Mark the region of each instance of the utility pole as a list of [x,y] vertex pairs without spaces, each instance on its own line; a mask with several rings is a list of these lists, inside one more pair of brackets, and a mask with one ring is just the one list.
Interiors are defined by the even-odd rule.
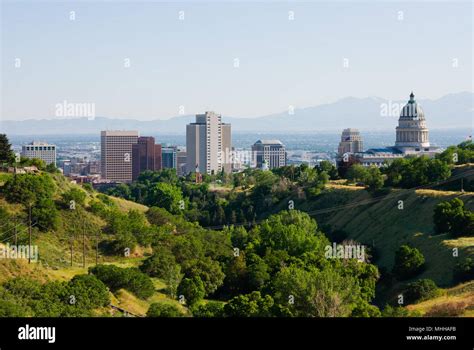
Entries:
[[85,268],[86,264],[86,255],[85,257],[86,252],[85,237],[85,233],[86,229],[85,220],[83,220],[83,268]]
[[71,233],[70,244],[70,265],[72,268],[73,264],[73,233]]
[[28,261],[29,265],[31,263],[31,259],[32,241],[32,222],[31,224],[32,218],[31,220],[32,212],[32,205],[30,201],[29,206],[29,246]]
[[96,267],[98,264],[98,260],[99,244],[99,230],[97,230],[96,237]]
[[14,238],[15,236],[14,242],[15,240],[15,245],[17,248],[17,219],[15,216],[14,225],[14,236],[15,234]]

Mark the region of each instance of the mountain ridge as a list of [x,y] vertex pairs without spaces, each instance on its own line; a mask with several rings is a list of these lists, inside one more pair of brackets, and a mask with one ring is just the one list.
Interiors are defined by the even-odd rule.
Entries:
[[[397,108],[392,108],[403,106],[407,101],[392,101],[374,96],[360,98],[348,96],[331,103],[293,109],[295,113],[283,112],[248,118],[223,115],[223,122],[231,123],[233,132],[256,132],[260,131],[271,132],[332,131],[339,131],[350,126],[362,130],[393,130],[397,124],[399,117],[395,114],[383,116],[383,106],[396,112]],[[165,133],[184,133],[186,124],[194,121],[194,115],[179,115],[166,119],[142,120],[131,118],[122,119],[102,116],[98,116],[90,120],[86,117],[64,118],[43,118],[39,119],[31,118],[19,121],[7,120],[0,122],[0,131],[8,134],[19,135],[89,134],[93,134],[106,129],[131,129],[146,133],[160,134]],[[436,99],[420,99],[419,102],[425,112],[428,128],[473,128],[474,93],[465,91],[457,93],[451,93]]]

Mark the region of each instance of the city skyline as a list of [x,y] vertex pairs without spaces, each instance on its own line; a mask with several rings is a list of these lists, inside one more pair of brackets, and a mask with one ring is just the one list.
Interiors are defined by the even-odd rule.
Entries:
[[[331,4],[318,2],[309,4],[293,3],[172,4],[148,3],[137,6],[127,3],[106,3],[43,4],[39,7],[27,1],[22,3],[2,2],[3,33],[2,54],[3,86],[1,116],[2,120],[18,120],[32,118],[61,118],[60,108],[63,103],[88,104],[96,115],[118,118],[163,119],[182,114],[193,115],[205,110],[217,110],[236,117],[252,117],[334,102],[345,97],[385,96],[393,100],[404,100],[407,89],[414,90],[419,98],[435,99],[447,94],[462,91],[472,91],[472,43],[470,3],[383,3]],[[420,30],[418,23],[421,19],[424,25]]]

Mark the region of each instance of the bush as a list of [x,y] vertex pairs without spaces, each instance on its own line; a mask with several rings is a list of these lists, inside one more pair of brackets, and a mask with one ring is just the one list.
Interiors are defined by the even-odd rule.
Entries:
[[89,269],[89,272],[93,274],[113,291],[115,291],[122,288],[128,290],[140,298],[145,299],[153,295],[155,288],[150,278],[145,274],[141,272],[136,268],[122,268],[112,265],[98,265]]
[[268,317],[272,315],[272,311],[274,304],[273,298],[269,295],[262,296],[260,292],[256,291],[245,295],[240,295],[233,298],[224,306],[224,311],[226,316],[231,317]]
[[76,305],[81,308],[90,309],[107,306],[110,302],[109,293],[105,284],[93,275],[76,275],[68,284],[68,292],[75,297]]
[[425,259],[422,253],[417,249],[411,247],[407,245],[403,245],[395,252],[395,264],[393,270],[394,273],[399,280],[407,279],[416,275],[423,271],[424,267]]
[[460,302],[456,303],[448,303],[437,305],[434,306],[427,311],[425,315],[427,317],[454,317],[461,316],[464,312],[467,305],[463,302]]
[[462,261],[456,264],[453,273],[453,277],[456,282],[463,282],[474,279],[474,259],[470,258],[467,258]]
[[182,280],[178,288],[178,294],[184,296],[186,301],[187,305],[191,306],[195,304],[199,301],[203,299],[206,293],[204,285],[202,281],[197,275],[192,278],[186,278]]
[[422,279],[409,284],[408,285],[404,293],[405,301],[408,303],[414,303],[425,300],[435,297],[439,294],[439,290],[434,281],[430,279]]
[[456,236],[470,236],[474,235],[474,213],[465,207],[464,203],[460,198],[455,198],[450,201],[445,201],[440,203],[435,207],[433,219],[435,226],[435,231],[438,233],[443,233],[448,232]]
[[216,301],[209,301],[209,302],[201,304],[198,305],[192,308],[192,313],[194,317],[202,318],[219,317],[223,317],[224,315],[224,303]]
[[27,316],[25,309],[19,305],[11,301],[7,300],[0,300],[0,317],[23,317]]
[[384,317],[413,317],[422,316],[418,313],[420,312],[412,311],[400,306],[393,307],[389,305],[386,305],[382,312],[381,316]]
[[154,249],[153,255],[145,260],[140,267],[141,271],[149,275],[154,277],[163,278],[166,276],[170,266],[176,264],[175,258],[171,251],[163,247],[159,247]]
[[183,314],[176,305],[161,303],[154,303],[152,304],[151,304],[147,313],[147,317],[181,317],[184,315]]
[[77,188],[73,188],[68,191],[62,194],[62,198],[63,206],[68,209],[73,201],[75,205],[84,205],[86,197],[86,193],[84,191]]

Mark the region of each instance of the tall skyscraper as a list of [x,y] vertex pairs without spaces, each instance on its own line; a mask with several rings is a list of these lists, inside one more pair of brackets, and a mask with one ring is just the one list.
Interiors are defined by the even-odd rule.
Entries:
[[264,169],[271,169],[286,166],[286,150],[284,144],[279,140],[257,140],[252,147],[252,152],[254,163],[257,168]]
[[101,131],[101,170],[102,178],[113,181],[128,182],[132,181],[132,146],[138,142],[138,131]]
[[187,173],[196,171],[209,174],[220,172],[222,170],[230,172],[231,168],[230,154],[231,150],[231,125],[222,123],[221,116],[213,112],[207,112],[204,114],[196,115],[196,122],[187,125],[186,132],[187,165],[186,168]]
[[155,138],[147,136],[148,137],[138,137],[137,143],[132,145],[132,180],[136,180],[142,171],[143,172],[147,170],[154,171],[161,170],[162,166],[162,146],[159,144],[155,144]]
[[43,160],[47,165],[52,164],[56,167],[56,146],[42,142],[34,141],[27,145],[23,145],[21,155],[26,158],[35,158]]
[[339,144],[338,150],[338,154],[341,156],[346,153],[357,153],[363,151],[363,141],[358,129],[348,128],[343,130],[341,137],[341,140]]

